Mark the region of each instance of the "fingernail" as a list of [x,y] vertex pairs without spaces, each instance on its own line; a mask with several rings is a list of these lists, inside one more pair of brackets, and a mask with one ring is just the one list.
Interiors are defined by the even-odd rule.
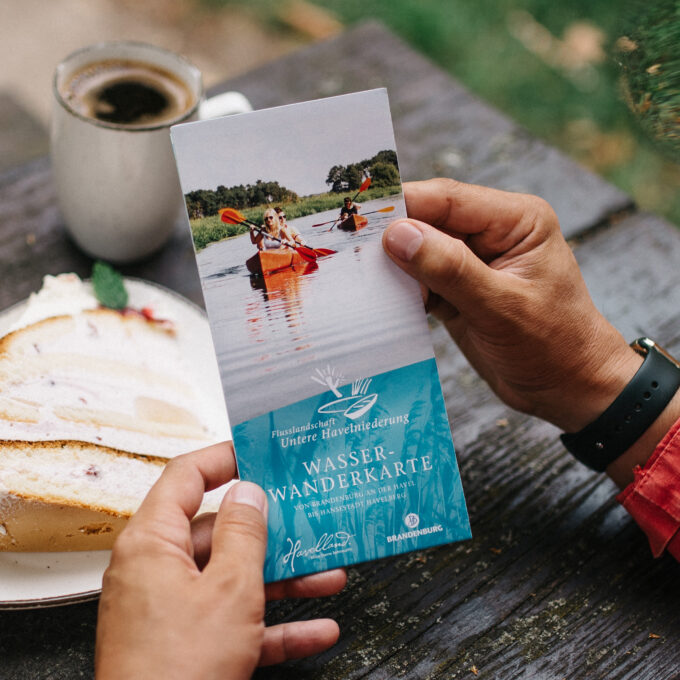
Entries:
[[386,233],[385,244],[387,248],[394,256],[403,261],[409,262],[419,249],[423,241],[423,235],[421,231],[409,222],[403,221],[399,221],[391,224]]
[[231,502],[240,503],[250,505],[256,508],[260,511],[264,513],[266,504],[266,497],[264,491],[256,484],[248,482],[238,482],[229,490],[228,497]]

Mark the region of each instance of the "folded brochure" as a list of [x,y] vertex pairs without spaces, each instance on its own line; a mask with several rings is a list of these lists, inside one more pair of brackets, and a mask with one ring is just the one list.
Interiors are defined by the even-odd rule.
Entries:
[[172,127],[171,134],[229,415],[240,477],[263,486],[269,502],[269,538],[264,580],[274,581],[469,538],[470,527],[450,430],[419,286],[388,259],[381,246],[382,231],[394,219],[406,216],[386,89],[378,89]]

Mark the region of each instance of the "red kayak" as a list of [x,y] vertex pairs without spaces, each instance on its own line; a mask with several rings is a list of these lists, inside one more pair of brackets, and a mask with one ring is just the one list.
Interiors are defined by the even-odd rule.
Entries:
[[339,229],[347,231],[357,231],[363,228],[368,224],[368,218],[360,215],[352,214],[338,225]]
[[301,267],[310,263],[295,250],[286,247],[259,251],[246,261],[246,268],[253,274],[268,275],[290,267]]

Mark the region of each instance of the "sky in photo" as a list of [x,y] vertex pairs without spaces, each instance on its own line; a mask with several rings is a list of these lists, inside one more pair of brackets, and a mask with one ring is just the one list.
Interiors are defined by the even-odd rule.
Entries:
[[220,185],[228,186],[253,184],[258,180],[275,181],[301,196],[326,192],[330,188],[325,182],[331,166],[355,163],[371,157],[381,150],[396,150],[385,89],[378,89],[209,120],[175,126],[171,132],[174,150],[179,166],[183,194],[198,189],[215,189]]

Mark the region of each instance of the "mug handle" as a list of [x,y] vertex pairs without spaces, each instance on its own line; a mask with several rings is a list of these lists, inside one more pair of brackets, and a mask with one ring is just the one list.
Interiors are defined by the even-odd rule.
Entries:
[[198,116],[200,120],[210,119],[222,116],[253,111],[252,106],[247,98],[239,92],[233,91],[229,91],[215,96],[201,102],[199,106]]

